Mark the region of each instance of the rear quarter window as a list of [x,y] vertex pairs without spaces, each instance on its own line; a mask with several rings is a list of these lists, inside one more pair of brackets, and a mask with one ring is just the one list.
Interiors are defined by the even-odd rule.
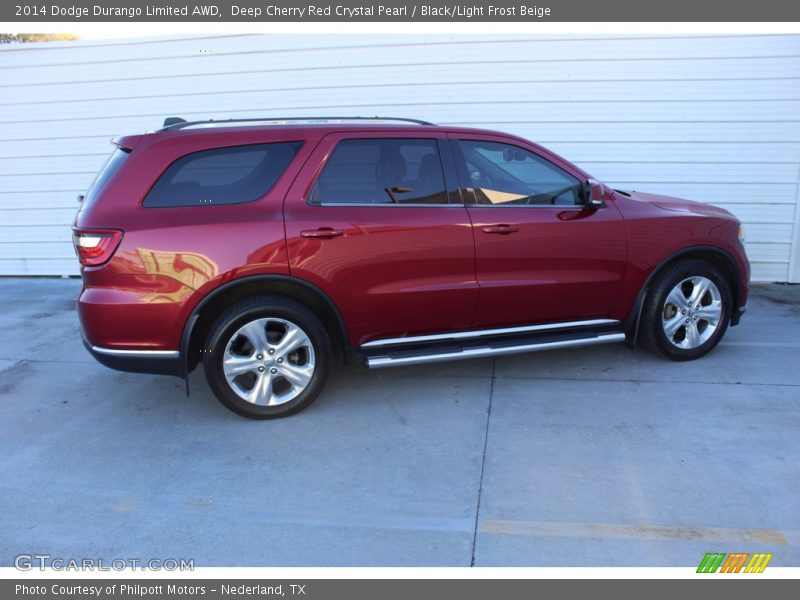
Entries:
[[108,159],[105,164],[98,173],[83,199],[80,209],[82,211],[90,207],[102,193],[111,179],[120,169],[127,158],[130,152],[117,147]]
[[244,203],[253,201],[265,195],[275,184],[302,146],[303,142],[276,142],[214,149],[196,152],[182,157],[171,164],[159,178],[147,194],[143,203],[144,207],[170,207]]

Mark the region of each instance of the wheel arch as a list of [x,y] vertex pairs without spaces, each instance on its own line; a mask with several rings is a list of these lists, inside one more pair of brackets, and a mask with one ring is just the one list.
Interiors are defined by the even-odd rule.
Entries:
[[639,292],[630,314],[625,322],[626,344],[630,347],[635,346],[639,327],[642,307],[648,291],[652,282],[660,273],[680,260],[691,259],[696,259],[708,262],[720,269],[730,285],[732,293],[731,324],[735,326],[738,322],[740,296],[742,288],[741,275],[732,256],[725,250],[716,246],[698,245],[683,249],[670,255],[661,261],[649,274]]
[[186,377],[198,364],[204,339],[217,316],[226,305],[251,295],[268,293],[283,295],[294,299],[305,305],[317,315],[331,336],[334,352],[345,353],[349,345],[349,338],[344,320],[338,308],[330,297],[318,287],[304,280],[286,275],[264,274],[241,277],[219,286],[207,294],[194,308],[186,321],[182,334],[180,351],[182,375]]

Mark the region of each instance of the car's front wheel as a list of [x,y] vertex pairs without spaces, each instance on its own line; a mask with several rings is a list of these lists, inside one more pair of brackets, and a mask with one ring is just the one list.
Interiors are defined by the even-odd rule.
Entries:
[[671,360],[692,360],[707,354],[718,344],[727,329],[731,314],[732,294],[729,284],[723,274],[713,265],[704,261],[694,259],[679,262],[657,275],[650,288],[643,308],[642,337],[648,347]]
[[204,369],[209,386],[221,402],[230,409],[248,418],[265,419],[285,416],[298,412],[311,404],[323,388],[328,375],[331,354],[329,337],[324,327],[317,317],[304,306],[290,299],[279,296],[258,296],[249,298],[233,306],[219,317],[211,330],[203,356]]

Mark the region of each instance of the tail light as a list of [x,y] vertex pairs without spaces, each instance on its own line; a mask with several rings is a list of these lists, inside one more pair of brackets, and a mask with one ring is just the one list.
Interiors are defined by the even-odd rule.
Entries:
[[81,264],[85,266],[95,266],[102,265],[110,259],[118,246],[124,232],[116,230],[73,229],[73,230],[73,241],[76,253]]

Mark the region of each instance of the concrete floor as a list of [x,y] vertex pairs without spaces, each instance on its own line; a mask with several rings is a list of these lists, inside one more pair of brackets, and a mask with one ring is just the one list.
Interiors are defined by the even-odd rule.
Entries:
[[333,377],[326,391],[310,409],[290,419],[253,423],[225,410],[206,389],[202,372],[193,373],[190,399],[179,379],[114,372],[94,362],[81,346],[74,306],[80,281],[1,279],[0,294],[0,565],[9,566],[18,553],[44,552],[67,558],[192,558],[197,566],[346,565],[696,566],[705,552],[771,551],[774,565],[800,566],[800,286],[765,286],[755,289],[747,316],[709,357],[690,363],[673,363],[620,345],[385,371],[348,367]]

